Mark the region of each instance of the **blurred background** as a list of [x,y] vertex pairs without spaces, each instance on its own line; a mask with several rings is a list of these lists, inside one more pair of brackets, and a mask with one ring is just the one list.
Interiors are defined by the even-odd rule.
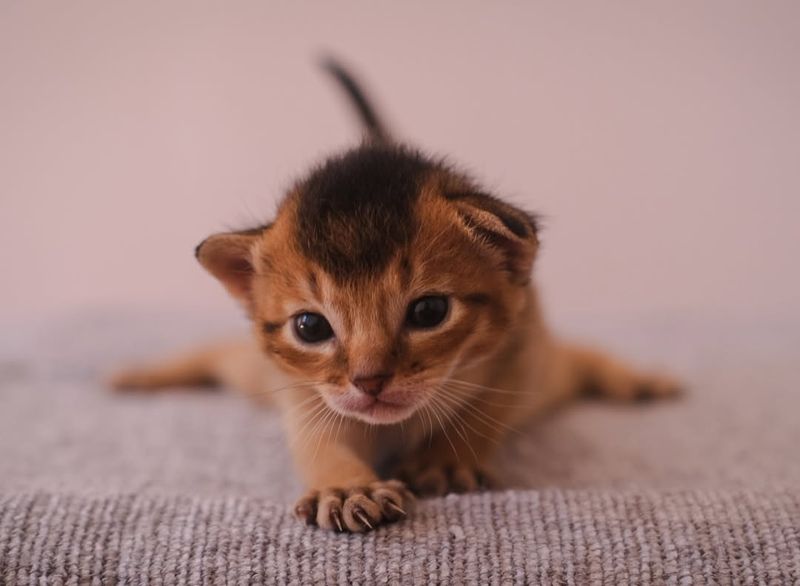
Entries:
[[797,327],[800,308],[798,219],[800,215],[800,4],[795,2],[585,3],[580,8],[562,3],[410,2],[394,5],[360,2],[312,3],[37,3],[8,1],[0,7],[0,322],[7,326],[90,312],[175,310],[239,321],[239,310],[193,260],[192,248],[210,232],[260,223],[271,217],[283,190],[312,163],[359,140],[357,126],[341,95],[315,64],[325,51],[343,58],[365,82],[398,136],[469,169],[494,191],[545,216],[544,245],[537,270],[548,312],[556,326],[578,333],[591,321],[663,324],[701,320],[730,324],[735,335]]

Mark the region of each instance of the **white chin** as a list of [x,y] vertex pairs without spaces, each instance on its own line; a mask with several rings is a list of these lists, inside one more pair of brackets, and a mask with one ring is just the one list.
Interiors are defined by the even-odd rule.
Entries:
[[378,401],[364,409],[350,412],[351,416],[370,424],[384,425],[398,423],[410,417],[414,411],[414,407],[406,405],[396,405]]

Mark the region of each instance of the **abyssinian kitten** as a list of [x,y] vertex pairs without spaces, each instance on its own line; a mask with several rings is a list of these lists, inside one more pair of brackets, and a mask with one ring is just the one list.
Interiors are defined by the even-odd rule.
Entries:
[[318,165],[287,192],[273,221],[251,229],[211,235],[196,247],[196,259],[245,307],[254,331],[250,341],[211,347],[156,365],[120,373],[113,382],[117,387],[149,389],[216,384],[239,388],[280,408],[296,465],[309,490],[296,504],[296,514],[310,524],[334,531],[363,532],[410,515],[415,494],[428,495],[472,491],[502,479],[489,477],[492,452],[507,433],[527,419],[585,391],[620,400],[672,395],[679,388],[668,378],[639,371],[601,352],[563,343],[551,335],[543,319],[531,273],[539,245],[537,217],[497,198],[459,170],[392,140],[361,89],[340,65],[327,61],[326,67],[352,100],[367,132],[363,143]]

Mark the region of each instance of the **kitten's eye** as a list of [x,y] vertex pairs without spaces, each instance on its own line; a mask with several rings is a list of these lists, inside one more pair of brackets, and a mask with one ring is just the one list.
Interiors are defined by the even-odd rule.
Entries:
[[441,296],[426,296],[412,302],[409,306],[406,317],[406,324],[411,327],[425,329],[434,327],[438,325],[444,320],[448,313],[449,303],[447,297]]
[[296,315],[294,319],[294,328],[297,336],[304,342],[311,344],[322,342],[329,339],[333,336],[333,331],[329,323],[325,317],[320,314],[307,312]]

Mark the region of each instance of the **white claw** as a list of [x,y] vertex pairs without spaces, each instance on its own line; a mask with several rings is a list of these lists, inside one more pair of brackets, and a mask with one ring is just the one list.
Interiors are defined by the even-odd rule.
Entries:
[[373,527],[366,516],[361,511],[357,511],[353,513],[362,523],[370,529],[373,529]]
[[331,517],[332,517],[337,527],[339,532],[343,532],[343,527],[338,512],[333,512],[331,513]]
[[406,511],[391,501],[387,501],[385,505],[393,509],[399,513],[404,516],[408,516],[407,515]]

